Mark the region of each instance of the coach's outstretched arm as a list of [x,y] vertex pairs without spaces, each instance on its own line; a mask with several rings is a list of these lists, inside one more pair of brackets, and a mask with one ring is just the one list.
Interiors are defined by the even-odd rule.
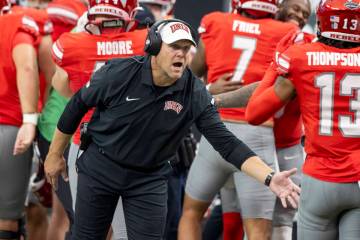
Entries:
[[297,170],[296,168],[286,171],[276,173],[268,166],[258,157],[252,157],[247,160],[242,164],[241,171],[263,183],[268,184],[270,188],[281,200],[283,206],[287,209],[287,202],[289,202],[293,208],[297,208],[299,200],[299,195],[301,190],[300,187],[293,183],[289,177],[295,174]]
[[236,137],[229,131],[221,120],[215,106],[213,104],[209,104],[201,114],[196,122],[197,127],[204,136],[219,154],[226,160],[231,163],[245,173],[270,187],[270,188],[281,200],[284,207],[287,207],[287,200],[296,209],[299,199],[300,188],[295,184],[292,181],[289,177],[297,172],[295,168],[288,171],[277,173],[263,162],[249,147]]

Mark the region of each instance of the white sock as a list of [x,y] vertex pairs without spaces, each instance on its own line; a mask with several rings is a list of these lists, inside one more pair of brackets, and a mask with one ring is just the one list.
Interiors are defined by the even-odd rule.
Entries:
[[292,227],[286,226],[282,226],[280,227],[273,227],[272,236],[272,240],[292,240]]

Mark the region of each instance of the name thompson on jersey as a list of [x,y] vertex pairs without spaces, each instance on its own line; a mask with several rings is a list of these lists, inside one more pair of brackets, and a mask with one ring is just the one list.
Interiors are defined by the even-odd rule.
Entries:
[[349,66],[360,67],[360,53],[347,53],[327,52],[308,52],[306,53],[308,60],[308,65],[311,66],[329,66],[327,65],[334,66]]

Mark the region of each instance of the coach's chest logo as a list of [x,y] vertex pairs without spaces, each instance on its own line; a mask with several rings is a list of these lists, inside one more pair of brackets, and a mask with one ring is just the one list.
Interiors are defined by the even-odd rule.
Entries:
[[174,101],[166,101],[164,107],[164,111],[171,110],[175,111],[178,114],[182,111],[183,107],[181,104]]

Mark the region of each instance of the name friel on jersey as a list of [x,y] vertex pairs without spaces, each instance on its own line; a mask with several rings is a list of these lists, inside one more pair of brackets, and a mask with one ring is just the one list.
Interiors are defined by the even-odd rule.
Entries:
[[128,41],[107,41],[97,42],[97,55],[101,56],[108,55],[126,55],[133,54],[132,44],[133,44],[131,40],[126,40]]
[[348,53],[326,52],[306,52],[306,53],[308,60],[308,65],[311,66],[341,66],[360,67],[360,53]]
[[232,27],[232,31],[238,32],[242,32],[259,35],[261,34],[260,25],[258,24],[245,22],[238,20],[234,20],[233,23]]

